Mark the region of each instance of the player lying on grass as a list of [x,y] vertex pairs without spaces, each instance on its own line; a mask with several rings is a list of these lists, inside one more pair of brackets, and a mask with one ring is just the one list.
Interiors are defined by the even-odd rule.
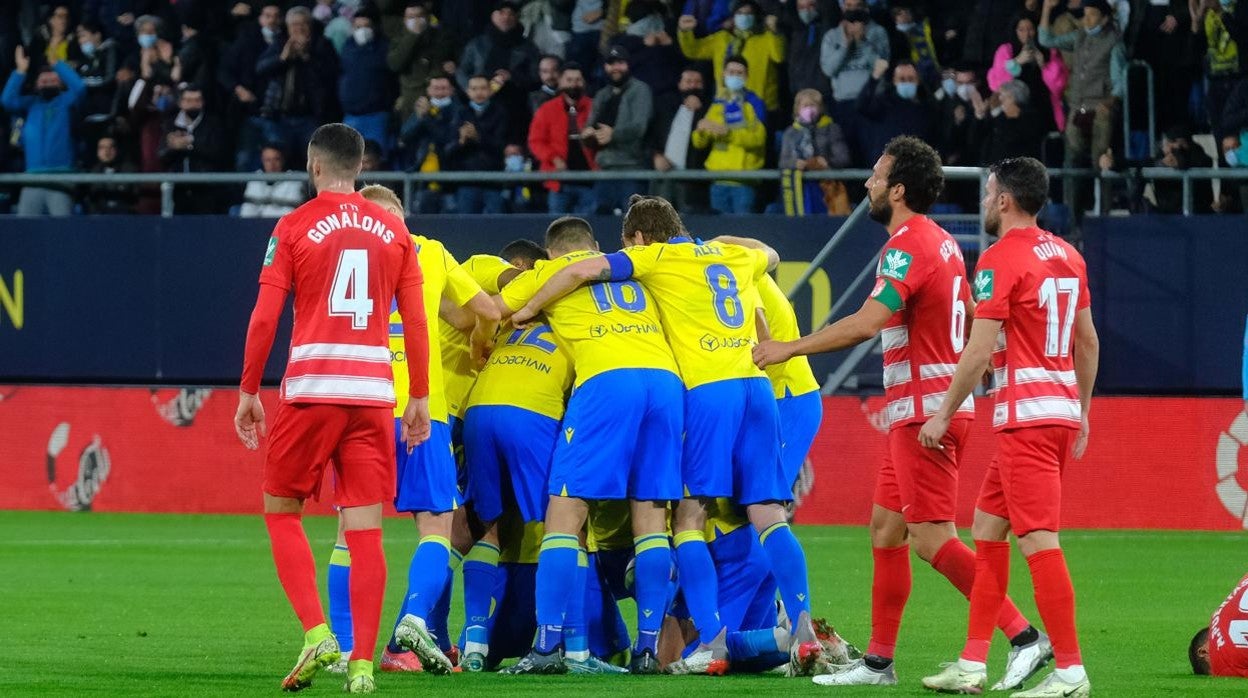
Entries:
[[1209,624],[1196,632],[1189,646],[1188,656],[1194,673],[1200,675],[1227,676],[1248,678],[1248,575],[1245,575],[1214,613]]

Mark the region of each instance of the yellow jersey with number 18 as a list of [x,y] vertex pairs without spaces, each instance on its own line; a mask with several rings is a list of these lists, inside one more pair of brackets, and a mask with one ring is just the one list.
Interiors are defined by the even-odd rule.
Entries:
[[690,389],[719,380],[760,377],[765,375],[752,361],[752,346],[757,342],[755,314],[758,303],[755,283],[767,272],[768,260],[764,252],[735,245],[716,243],[695,244],[687,238],[674,238],[671,242],[631,247],[608,256],[612,266],[612,279],[631,278],[639,280],[659,305],[662,321],[686,387]]
[[[556,337],[556,343],[571,354],[575,369],[577,386],[605,371],[623,368],[662,369],[680,375],[663,329],[658,308],[640,284],[633,281],[590,283],[549,304],[544,311]],[[572,264],[602,254],[595,251],[580,251],[549,261],[539,260],[533,270],[521,273],[502,290],[501,298],[513,312],[522,308],[555,273]]]
[[[477,375],[477,369],[472,360],[469,336],[439,318],[438,327],[444,377],[444,383],[449,414],[461,420],[467,407],[468,397]],[[487,294],[493,295],[499,292],[498,279],[503,272],[514,268],[505,259],[492,255],[478,254],[465,260],[459,267]]]
[[[767,322],[770,336],[775,341],[792,341],[801,337],[795,312],[791,303],[774,279],[768,274],[764,274],[756,285]],[[770,365],[765,370],[771,382],[776,399],[815,392],[820,388],[806,356],[796,356],[786,362]]]
[[[413,239],[424,280],[422,291],[427,321],[430,357],[429,374],[429,409],[431,421],[448,422],[448,407],[442,372],[442,358],[434,321],[438,317],[440,302],[444,294],[454,302],[461,306],[482,289],[466,274],[459,270],[459,264],[439,241],[414,234]],[[393,300],[390,321],[390,348],[396,398],[394,416],[401,417],[407,405],[409,380],[401,317],[397,311],[397,305]]]

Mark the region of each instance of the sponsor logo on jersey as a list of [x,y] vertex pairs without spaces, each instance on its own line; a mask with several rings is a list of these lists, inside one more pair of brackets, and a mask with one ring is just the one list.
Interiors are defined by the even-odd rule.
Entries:
[[887,252],[882,259],[879,274],[888,277],[898,280],[904,280],[908,273],[912,260],[912,256],[904,251],[893,249]]
[[990,269],[979,270],[974,281],[974,286],[975,300],[978,302],[990,299],[992,298],[994,289],[993,285],[994,275],[994,271]]
[[272,236],[269,241],[267,247],[263,262],[264,267],[270,266],[273,262],[278,244],[278,239],[276,236]]

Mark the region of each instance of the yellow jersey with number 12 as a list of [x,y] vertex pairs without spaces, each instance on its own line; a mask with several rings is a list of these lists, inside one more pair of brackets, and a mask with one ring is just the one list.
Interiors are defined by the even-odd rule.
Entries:
[[[424,280],[422,291],[427,320],[430,358],[429,373],[429,409],[431,421],[448,422],[448,406],[442,371],[442,358],[434,321],[438,317],[440,302],[444,293],[456,304],[463,305],[482,289],[466,274],[459,270],[459,264],[439,241],[414,234],[413,239]],[[397,306],[393,300],[390,321],[390,348],[396,398],[394,416],[401,417],[407,405],[409,381],[401,318],[397,311]]]
[[[662,369],[679,375],[676,363],[661,324],[659,311],[640,283],[629,281],[588,284],[547,305],[544,312],[555,334],[557,343],[568,350],[574,362],[577,386],[602,372],[623,368]],[[539,260],[533,269],[520,274],[502,290],[501,297],[509,308],[515,311],[523,307],[554,274],[572,264],[602,254],[595,251],[580,251],[549,261]]]
[[[777,283],[769,274],[764,274],[756,285],[767,322],[770,336],[774,340],[788,342],[801,337],[795,312],[792,305]],[[771,382],[776,399],[805,394],[820,389],[806,356],[796,356],[786,362],[770,365],[765,370]]]
[[[467,407],[468,397],[477,376],[477,369],[472,360],[469,336],[439,318],[438,327],[444,377],[444,383],[449,414],[461,420]],[[478,254],[465,260],[459,267],[487,294],[493,295],[499,292],[498,279],[503,272],[514,268],[505,259],[492,255]]]
[[640,281],[654,297],[659,307],[662,321],[686,387],[690,389],[719,380],[760,377],[766,375],[752,363],[752,346],[757,342],[755,313],[759,298],[754,289],[758,279],[767,273],[768,259],[764,252],[735,245],[716,243],[695,244],[687,238],[674,238],[672,242],[631,247],[610,256],[613,278],[631,277]]

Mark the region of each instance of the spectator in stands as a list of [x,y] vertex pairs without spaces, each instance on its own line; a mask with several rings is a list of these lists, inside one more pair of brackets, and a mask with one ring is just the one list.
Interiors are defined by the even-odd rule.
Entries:
[[342,69],[338,85],[338,95],[344,114],[344,123],[353,127],[367,140],[372,140],[380,144],[384,154],[391,148],[390,113],[395,101],[395,80],[387,65],[388,41],[378,34],[379,16],[371,7],[365,10],[354,15],[351,40],[345,43],[340,54]]
[[[767,140],[764,104],[759,96],[748,89],[748,65],[743,57],[733,56],[724,61],[724,87],[704,117],[698,123],[692,137],[694,148],[711,149],[705,160],[705,170],[741,171],[763,169]],[[753,213],[756,194],[755,186],[751,183],[715,180],[710,189],[710,202],[713,209],[721,213]]]
[[681,69],[685,62],[680,50],[666,28],[664,20],[663,5],[656,0],[631,0],[626,11],[629,22],[623,33],[612,38],[611,45],[623,45],[630,57],[630,72],[635,78],[648,85],[656,102],[661,99],[676,94]]
[[918,72],[913,63],[902,61],[893,66],[891,82],[883,79],[889,71],[888,61],[881,59],[876,63],[871,76],[858,99],[859,116],[865,121],[863,132],[864,154],[867,162],[874,162],[882,153],[887,142],[897,135],[912,135],[925,140],[932,140],[937,113],[930,94],[920,82]]
[[82,135],[88,142],[97,141],[111,126],[116,114],[118,51],[117,42],[104,37],[102,25],[89,18],[79,25],[77,32],[77,42],[82,59],[78,66],[77,71],[87,89],[78,112],[81,116],[79,127]]
[[[193,11],[184,11],[185,16],[181,25],[181,41],[174,59],[174,66],[171,72],[172,79],[175,83],[189,83],[199,85],[211,85],[217,62],[217,43],[216,39],[201,32],[202,19]],[[192,5],[178,4],[178,7],[195,7]]]
[[[850,160],[849,150],[840,127],[825,113],[822,96],[816,89],[804,89],[795,94],[793,111],[795,115],[793,123],[783,134],[778,165],[783,170],[813,171],[848,167]],[[849,214],[848,197],[843,183],[832,180],[803,180],[799,198],[796,191],[786,191],[786,213],[799,215],[831,213],[835,215]],[[785,186],[790,188],[790,183],[786,181]]]
[[361,7],[353,0],[354,7],[345,2],[337,0],[316,0],[312,10],[313,18],[321,24],[323,37],[332,45],[335,51],[341,54],[342,49],[350,40],[354,31],[353,18],[355,12],[359,9],[373,10],[371,7]]
[[[178,99],[178,112],[165,123],[163,143],[160,153],[161,163],[168,172],[220,172],[228,158],[226,149],[227,139],[224,124],[220,117],[205,110],[205,99],[202,89],[195,85],[181,87]],[[210,185],[180,185],[175,188],[174,197],[175,210],[179,213],[204,214],[220,212],[218,188]]]
[[1044,131],[1041,125],[1041,114],[1048,105],[1036,105],[1032,103],[1029,86],[1025,82],[1015,79],[1002,84],[990,102],[979,98],[974,100],[977,140],[980,145],[980,163],[995,163],[1007,158],[1026,156],[1038,158]]
[[[159,172],[164,170],[161,157],[164,140],[164,128],[166,116],[175,109],[175,94],[167,75],[162,78],[155,77],[149,61],[144,60],[141,65],[145,71],[133,82],[127,100],[129,111],[127,121],[132,138],[137,142],[137,165],[140,172]],[[158,185],[139,185],[139,200],[135,208],[139,214],[155,214],[161,211],[161,197]]]
[[[143,15],[134,21],[137,42],[139,47],[137,72],[146,81],[172,85],[173,80],[172,73],[174,65],[174,47],[169,41],[159,35],[163,25],[162,19],[152,15]],[[132,55],[128,64],[133,65],[134,56]]]
[[[588,125],[582,132],[583,143],[596,150],[596,163],[601,170],[634,170],[649,167],[646,160],[645,137],[653,112],[653,103],[650,88],[644,83],[631,77],[629,70],[629,54],[623,47],[618,45],[611,48],[605,60],[605,70],[609,83],[599,90],[594,97]],[[628,200],[631,195],[645,190],[645,184],[636,180],[609,179],[596,182],[596,196],[600,210],[626,209]]]
[[863,155],[861,141],[866,124],[862,122],[857,109],[857,101],[871,77],[873,68],[880,60],[886,60],[889,55],[888,35],[883,28],[871,20],[863,0],[845,0],[842,22],[824,36],[821,48],[821,65],[823,73],[830,79],[834,101],[829,110],[833,120],[841,126],[851,147],[851,158],[859,165],[868,162]]
[[778,32],[778,20],[773,14],[763,18],[760,5],[754,0],[738,0],[733,4],[732,28],[719,31],[702,38],[695,36],[696,19],[691,15],[683,15],[678,22],[678,41],[683,54],[692,60],[711,60],[717,85],[723,85],[726,74],[726,62],[729,57],[740,57],[753,67],[748,89],[760,96],[769,113],[778,113],[780,108],[780,82],[779,67],[785,60],[785,40]]
[[[459,85],[466,92],[470,78],[475,75],[489,76],[491,90],[495,93],[494,101],[500,101],[509,113],[518,115],[526,112],[528,93],[537,87],[540,55],[535,45],[525,37],[523,28],[518,21],[519,4],[511,0],[501,0],[490,16],[490,24],[483,34],[471,40],[465,47],[456,73]],[[509,127],[509,141],[522,141],[526,134],[524,119],[517,118]]]
[[[413,114],[404,124],[400,133],[400,142],[412,169],[421,172],[436,172],[442,170],[441,153],[443,148],[453,142],[457,137],[455,121],[462,106],[457,103],[451,79],[447,74],[431,76],[426,89],[426,94],[415,101]],[[444,189],[432,183],[417,193],[415,202],[407,204],[416,212],[427,214],[438,213],[443,210]]]
[[403,16],[404,31],[392,43],[387,58],[389,69],[399,76],[401,95],[398,105],[399,118],[406,119],[411,115],[417,100],[426,95],[426,89],[432,77],[441,74],[455,74],[455,53],[451,38],[444,28],[430,23],[428,12],[423,0],[409,0]]
[[268,142],[282,143],[285,152],[291,154],[294,166],[301,169],[306,146],[313,131],[320,125],[334,120],[337,115],[336,90],[339,67],[337,55],[328,41],[313,34],[311,13],[305,7],[295,6],[286,12],[286,42],[270,44],[257,63],[256,74],[265,84],[261,112]]
[[[304,182],[291,180],[271,182],[262,180],[256,180],[247,183],[244,193],[244,199],[238,215],[245,217],[277,218],[286,215],[302,204],[307,199]],[[286,172],[285,159],[282,150],[275,143],[263,147],[261,152],[262,172],[272,174]]]
[[824,75],[821,65],[823,39],[833,26],[829,19],[820,12],[817,0],[796,0],[793,9],[785,18],[786,58],[790,91],[796,92],[806,89],[818,90],[826,102],[831,103],[832,93],[828,77]]
[[559,78],[562,71],[563,61],[560,57],[553,55],[543,55],[539,62],[539,87],[528,94],[529,113],[535,114],[541,105],[559,95]]
[[1066,120],[1062,99],[1069,73],[1058,49],[1041,49],[1037,43],[1036,24],[1029,14],[1021,14],[1014,19],[1012,38],[997,48],[993,60],[993,64],[987,75],[989,89],[995,92],[1006,82],[1017,79],[1028,85],[1031,102],[1038,107],[1049,106],[1048,110],[1040,109],[1041,127],[1045,132],[1053,130],[1064,131]]
[[[1214,164],[1212,158],[1198,145],[1192,142],[1190,129],[1184,123],[1170,127],[1165,133],[1161,141],[1162,156],[1153,163],[1156,167],[1184,170],[1191,168],[1211,168]],[[1154,208],[1157,213],[1176,214],[1183,213],[1183,184],[1181,180],[1158,179],[1152,181]],[[1220,205],[1230,202],[1231,196],[1225,202],[1214,202],[1211,179],[1194,179],[1191,185],[1192,194],[1191,213],[1206,214],[1211,212],[1215,204]],[[1099,164],[1102,170],[1113,170],[1116,164],[1111,148],[1101,159]],[[1228,191],[1234,182],[1223,180],[1223,189]]]
[[732,0],[685,0],[681,15],[694,16],[696,23],[694,30],[695,36],[702,37],[718,31],[732,28]]
[[[706,92],[702,72],[690,67],[681,71],[677,94],[669,93],[656,99],[654,118],[649,136],[654,170],[659,172],[704,169],[706,150],[692,147],[692,136],[695,127],[706,115],[710,105]],[[708,208],[707,186],[703,182],[657,179],[652,182],[650,193],[668,199],[681,212],[702,212]]]
[[[137,195],[133,184],[116,184],[106,182],[85,187],[83,205],[86,212],[92,214],[133,214]],[[119,160],[119,152],[114,137],[107,135],[98,139],[95,156],[96,162],[89,171],[95,174],[108,175],[116,173],[134,173],[134,166],[127,162]]]
[[255,22],[247,22],[239,26],[234,43],[225,51],[217,73],[217,83],[228,93],[225,112],[226,121],[230,131],[237,134],[234,167],[238,172],[258,169],[261,165],[257,158],[264,136],[264,123],[260,116],[260,108],[267,83],[261,81],[256,74],[256,65],[267,48],[273,44],[284,45],[285,39],[279,3],[275,0],[264,0],[258,9]]
[[[594,150],[583,145],[582,133],[588,126],[592,103],[585,93],[585,79],[581,67],[575,61],[564,64],[559,76],[557,97],[546,102],[535,112],[530,128],[528,140],[529,149],[537,160],[541,171],[587,171],[597,169]],[[557,214],[591,215],[597,208],[593,184],[585,182],[562,182],[551,180],[543,184],[549,193],[547,199],[549,213]]]
[[[481,74],[469,79],[467,94],[469,101],[468,107],[460,107],[452,124],[454,137],[449,143],[443,145],[441,158],[444,162],[444,169],[455,171],[501,171],[503,167],[503,154],[510,117],[504,104],[492,96],[491,79]],[[461,185],[455,190],[456,212],[462,214],[503,213],[503,198],[499,185]]]
[[78,52],[71,25],[71,9],[68,3],[56,3],[51,5],[44,23],[39,27],[38,32],[30,41],[31,55],[40,59],[40,64],[46,62],[50,64],[54,61],[68,61],[76,64],[81,57]]
[[[1051,10],[1051,32],[1055,37],[1083,31],[1082,16],[1083,0],[1068,0],[1064,7],[1059,4]],[[1064,63],[1069,67],[1073,65],[1074,51],[1069,49],[1059,49]],[[1037,17],[1037,27],[1040,22]]]
[[388,169],[388,165],[383,147],[375,140],[367,138],[364,142],[364,147],[361,162],[361,172],[373,172],[384,171]]
[[[1221,213],[1236,213],[1245,211],[1245,206],[1248,202],[1248,180],[1223,180],[1220,195],[1213,203],[1212,210]],[[1248,129],[1237,134],[1232,133],[1224,136],[1221,142],[1222,158],[1231,168],[1248,168]]]
[[1219,4],[1216,0],[1200,0],[1200,4],[1195,6],[1192,13],[1191,32],[1205,40],[1206,102],[1210,125],[1216,141],[1220,142],[1228,135],[1233,135],[1221,126],[1221,119],[1226,100],[1235,85],[1244,75],[1241,53],[1248,49],[1248,2],[1227,2]]
[[1144,2],[1140,18],[1135,24],[1135,36],[1128,36],[1127,44],[1134,47],[1133,57],[1148,63],[1154,71],[1156,93],[1160,98],[1155,101],[1157,128],[1163,132],[1177,124],[1187,124],[1189,99],[1184,98],[1191,94],[1194,81],[1200,72],[1191,34],[1185,30],[1184,22],[1189,16],[1188,2],[1184,0],[1169,0],[1165,2]]
[[[1064,164],[1069,167],[1090,166],[1110,147],[1116,118],[1126,83],[1126,55],[1120,32],[1114,23],[1107,0],[1085,0],[1082,20],[1083,30],[1055,37],[1050,30],[1051,13],[1062,0],[1045,0],[1040,22],[1039,43],[1046,48],[1065,48],[1073,50],[1067,97],[1071,112],[1065,131],[1066,141]],[[1067,204],[1078,214],[1079,188],[1068,182],[1065,191]]]
[[[38,73],[34,86],[35,94],[21,94],[32,61],[20,46],[15,49],[15,70],[10,74],[0,97],[0,103],[10,114],[24,118],[21,141],[25,153],[26,173],[48,173],[73,171],[76,147],[74,139],[72,117],[76,105],[85,93],[85,85],[70,65],[53,54],[49,64]],[[21,191],[17,209],[18,215],[71,215],[73,203],[72,198],[67,191],[57,188],[26,186]]]
[[927,18],[918,16],[911,0],[891,4],[891,11],[895,29],[903,40],[901,55],[914,63],[919,73],[920,80],[932,93],[940,87],[942,70],[937,54],[936,44],[933,39],[931,24]]
[[[979,163],[979,154],[974,142],[975,117],[974,106],[976,101],[983,101],[979,94],[977,74],[968,64],[960,64],[946,70],[942,79],[942,87],[937,100],[939,114],[937,142],[944,164],[952,166],[973,166]],[[958,184],[957,180],[946,183],[951,186]]]
[[575,0],[571,13],[571,40],[567,48],[568,59],[576,62],[583,66],[599,66],[599,46],[606,5],[602,0]]
[[[520,213],[539,212],[537,206],[541,202],[539,196],[536,200],[533,194],[534,190],[527,182],[516,182],[505,186],[502,192],[506,211],[512,213]],[[504,171],[510,173],[520,173],[529,171],[532,165],[525,155],[523,146],[516,144],[507,144],[504,149]]]

